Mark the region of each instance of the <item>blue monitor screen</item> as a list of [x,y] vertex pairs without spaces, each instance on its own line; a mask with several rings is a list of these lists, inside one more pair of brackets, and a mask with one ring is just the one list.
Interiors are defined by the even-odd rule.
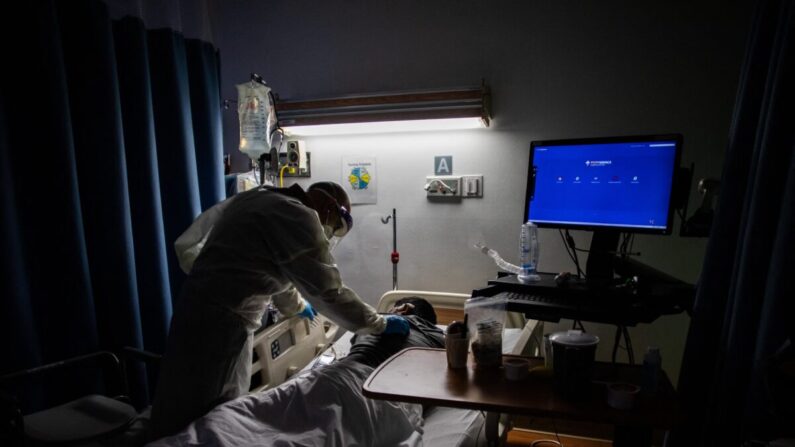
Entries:
[[572,140],[568,141],[534,142],[531,146],[531,167],[528,182],[535,182],[529,187],[525,213],[527,219],[541,226],[572,228],[617,228],[629,231],[670,233],[673,178],[678,162],[681,137],[673,136],[668,140],[651,137],[647,140],[610,139]]

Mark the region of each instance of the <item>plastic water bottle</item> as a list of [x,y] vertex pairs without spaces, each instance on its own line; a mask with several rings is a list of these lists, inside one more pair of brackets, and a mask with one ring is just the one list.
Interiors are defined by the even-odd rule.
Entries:
[[652,394],[656,393],[660,379],[661,365],[661,355],[658,347],[649,346],[644,357],[643,364],[643,378],[642,389],[645,394]]
[[539,281],[540,277],[536,273],[536,269],[539,256],[539,247],[537,229],[536,225],[529,221],[522,225],[520,233],[520,271],[518,278],[520,282],[532,282]]
[[539,258],[540,250],[540,244],[538,238],[538,230],[537,226],[533,223],[528,221],[527,225],[529,226],[530,234],[530,253],[531,275],[535,275],[537,278],[537,280],[540,280],[536,272]]

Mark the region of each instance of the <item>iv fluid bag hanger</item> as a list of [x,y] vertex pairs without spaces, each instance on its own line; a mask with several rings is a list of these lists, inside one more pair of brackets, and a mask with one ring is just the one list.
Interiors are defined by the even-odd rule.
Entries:
[[272,135],[277,126],[277,120],[271,94],[271,90],[258,75],[252,75],[251,81],[237,85],[238,97],[238,111],[240,126],[240,143],[239,150],[253,160],[257,160],[264,154],[270,153]]

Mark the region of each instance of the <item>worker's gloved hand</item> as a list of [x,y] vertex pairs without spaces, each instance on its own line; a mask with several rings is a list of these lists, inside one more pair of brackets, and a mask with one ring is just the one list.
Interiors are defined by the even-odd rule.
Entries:
[[386,327],[382,334],[386,335],[393,334],[407,336],[408,335],[410,328],[407,320],[401,316],[395,315],[385,315],[386,323]]
[[300,317],[308,319],[312,322],[317,313],[309,302],[302,298],[304,306],[303,310],[297,314]]

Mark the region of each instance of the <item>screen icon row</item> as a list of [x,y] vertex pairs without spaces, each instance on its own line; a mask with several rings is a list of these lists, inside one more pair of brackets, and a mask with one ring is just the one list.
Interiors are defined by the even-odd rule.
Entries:
[[[606,178],[605,176],[599,177],[601,176],[593,176],[588,178],[592,181],[599,181]],[[574,182],[579,182],[589,180],[584,177],[576,176],[573,179]],[[621,180],[620,176],[613,176],[609,178],[609,181],[614,182],[620,182]],[[562,176],[557,176],[557,183],[561,183],[565,181],[565,178]],[[634,175],[631,180],[633,182],[639,182],[639,177]]]

